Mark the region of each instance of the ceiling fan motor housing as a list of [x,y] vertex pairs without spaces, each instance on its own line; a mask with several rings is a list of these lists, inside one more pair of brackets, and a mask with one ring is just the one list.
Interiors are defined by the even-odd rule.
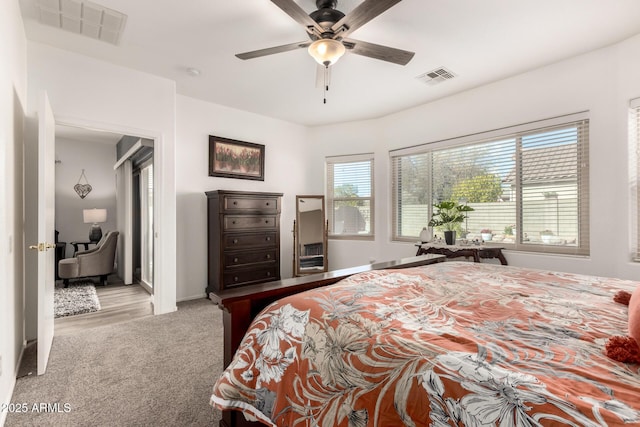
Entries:
[[333,25],[345,16],[345,14],[334,8],[338,5],[336,0],[317,0],[315,5],[319,8],[309,15],[312,19],[325,29],[329,29]]
[[334,9],[337,7],[337,0],[316,0],[316,7],[319,9],[329,8]]

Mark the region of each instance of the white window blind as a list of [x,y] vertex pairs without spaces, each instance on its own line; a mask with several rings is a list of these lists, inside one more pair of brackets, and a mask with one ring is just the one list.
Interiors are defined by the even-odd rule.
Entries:
[[[585,255],[589,253],[588,184],[588,121],[584,113],[519,126],[390,152],[392,166],[393,240],[415,241],[431,217],[433,204],[443,201],[450,201],[471,206],[474,210],[458,228],[458,237],[470,240],[481,239],[482,231],[490,230],[492,241],[511,249]],[[440,230],[435,229],[433,234],[438,235]]]
[[632,259],[637,262],[640,262],[640,98],[630,101],[629,118],[629,142],[630,166],[631,198],[632,214],[635,219],[633,227],[632,252]]
[[374,235],[374,184],[373,179],[374,157],[373,153],[345,156],[326,157],[327,210],[329,225],[329,234],[330,238],[371,239]]

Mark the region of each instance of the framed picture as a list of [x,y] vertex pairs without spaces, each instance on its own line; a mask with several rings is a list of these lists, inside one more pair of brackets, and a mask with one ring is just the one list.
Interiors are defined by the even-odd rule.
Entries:
[[210,135],[209,138],[209,176],[257,180],[264,181],[264,169],[265,149],[264,145],[234,140]]

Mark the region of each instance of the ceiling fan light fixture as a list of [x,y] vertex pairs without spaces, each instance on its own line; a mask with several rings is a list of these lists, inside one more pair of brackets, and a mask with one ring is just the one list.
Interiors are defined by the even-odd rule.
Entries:
[[309,54],[321,65],[327,67],[334,64],[336,62],[343,56],[346,50],[343,44],[337,40],[326,38],[328,39],[320,39],[313,42],[308,48]]

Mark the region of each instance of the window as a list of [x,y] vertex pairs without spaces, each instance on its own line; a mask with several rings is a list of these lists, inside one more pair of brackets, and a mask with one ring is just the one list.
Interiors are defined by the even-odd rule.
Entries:
[[636,237],[632,243],[632,257],[633,261],[640,262],[640,97],[631,101],[629,112],[629,151],[631,178],[631,198],[632,218],[635,218],[633,234]]
[[372,239],[374,235],[374,203],[373,164],[373,153],[356,155],[327,157],[326,164],[327,202],[328,208],[329,234],[331,238],[365,239]]
[[433,203],[450,201],[471,206],[474,210],[459,227],[458,236],[469,240],[482,239],[482,234],[510,249],[585,255],[589,254],[588,187],[588,121],[585,114],[576,114],[500,130],[428,144],[390,152],[392,166],[393,228],[393,240],[415,241],[431,216]]

